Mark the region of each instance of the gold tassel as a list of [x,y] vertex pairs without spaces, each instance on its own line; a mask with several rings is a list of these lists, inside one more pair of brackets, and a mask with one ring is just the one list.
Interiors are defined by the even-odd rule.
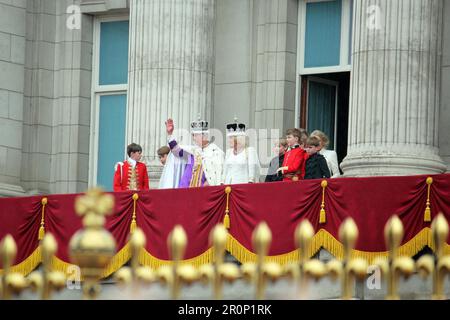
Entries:
[[229,229],[230,227],[230,218],[228,213],[226,213],[224,219],[223,223],[225,227],[225,228]]
[[427,222],[431,222],[431,210],[428,206],[425,210],[424,217],[424,221]]
[[137,227],[137,224],[135,220],[133,219],[130,226],[130,233],[133,234]]
[[325,197],[325,189],[327,186],[327,182],[328,181],[324,180],[321,182],[322,192],[322,199],[320,213],[319,219],[319,223],[322,224],[326,223],[326,213],[324,208],[325,206],[324,195]]
[[427,190],[427,198],[426,207],[424,215],[424,221],[427,222],[431,222],[431,217],[430,200],[430,196],[431,184],[433,183],[433,179],[430,177],[429,176],[426,180],[426,184],[428,185]]
[[45,235],[45,227],[44,229],[45,222],[44,218],[45,216],[45,207],[48,201],[48,200],[45,196],[41,201],[42,206],[41,221],[39,230],[38,235],[38,240],[43,240],[43,239]]
[[326,213],[324,209],[325,208],[321,208],[320,213],[319,222],[320,224],[324,224],[326,221]]
[[230,194],[232,190],[230,186],[228,186],[225,188],[226,198],[226,203],[225,216],[223,222],[224,225],[226,229],[228,229],[230,228],[230,224],[229,207],[229,202]]
[[45,235],[45,231],[44,226],[41,225],[39,229],[38,240],[43,240],[43,239]]
[[133,208],[132,221],[130,227],[130,233],[133,234],[137,227],[136,216],[136,203],[139,198],[138,194],[136,193],[134,193],[132,197],[133,201]]

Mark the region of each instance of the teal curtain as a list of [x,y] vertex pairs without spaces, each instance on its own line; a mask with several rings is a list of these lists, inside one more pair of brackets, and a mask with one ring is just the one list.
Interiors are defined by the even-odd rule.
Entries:
[[306,19],[305,42],[305,51],[304,68],[316,67],[335,66],[340,65],[341,24],[342,0],[333,0],[335,1],[313,2],[306,3]]
[[316,130],[321,130],[329,137],[330,141],[329,150],[334,149],[335,116],[336,98],[336,86],[314,81],[309,81],[308,103],[307,128],[309,132]]
[[97,171],[97,185],[109,191],[112,191],[114,168],[115,163],[124,160],[125,140],[125,130],[126,106],[127,96],[124,94],[120,95],[108,95],[100,97],[99,128],[98,158]]
[[100,28],[100,50],[99,73],[99,84],[103,85],[126,84],[128,79],[128,53],[129,31],[129,21],[115,21],[111,22],[102,22]]

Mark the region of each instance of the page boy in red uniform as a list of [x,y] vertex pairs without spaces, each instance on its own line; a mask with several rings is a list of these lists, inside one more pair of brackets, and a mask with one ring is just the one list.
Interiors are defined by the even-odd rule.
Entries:
[[286,138],[288,145],[288,151],[286,152],[282,167],[278,169],[282,173],[283,177],[283,181],[297,181],[303,179],[305,174],[305,164],[307,157],[307,155],[303,148],[304,140],[306,140],[307,136],[306,132],[295,128],[292,129],[288,129],[286,133]]
[[127,146],[127,153],[129,158],[123,162],[118,162],[115,167],[115,172],[113,186],[114,191],[137,190],[149,190],[149,181],[147,169],[146,164],[139,162],[142,156],[142,147],[137,144],[133,143]]

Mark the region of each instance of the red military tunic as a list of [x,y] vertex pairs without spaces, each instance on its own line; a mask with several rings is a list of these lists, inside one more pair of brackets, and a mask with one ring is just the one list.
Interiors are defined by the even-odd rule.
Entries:
[[308,156],[306,152],[302,148],[297,145],[286,152],[282,166],[283,170],[283,181],[297,181],[303,179],[305,175],[305,164]]
[[137,190],[149,190],[149,180],[146,165],[141,162],[137,162],[135,167],[133,168],[132,164],[129,163],[129,161],[124,161],[116,164],[113,187],[114,185],[114,191]]

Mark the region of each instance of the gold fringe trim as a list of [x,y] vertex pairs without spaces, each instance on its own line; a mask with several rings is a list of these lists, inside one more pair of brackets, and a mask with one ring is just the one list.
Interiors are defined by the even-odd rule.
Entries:
[[[35,270],[42,260],[41,253],[41,248],[39,245],[33,252],[33,253],[20,263],[16,265],[11,267],[11,272],[16,272],[26,276],[32,272],[34,270]],[[0,275],[3,274],[3,269],[0,269]]]
[[[307,258],[314,256],[322,247],[330,252],[333,256],[339,259],[343,259],[343,245],[326,230],[320,229],[313,238],[307,253]],[[423,229],[413,238],[399,248],[398,254],[412,257],[422,250],[426,246],[430,247],[434,252],[435,248],[433,241],[431,229],[427,227]],[[241,263],[256,261],[256,254],[246,248],[230,234],[228,234],[226,246],[226,250],[237,259]],[[30,256],[20,263],[12,267],[10,271],[20,273],[26,276],[32,272],[42,262],[41,252],[41,248],[39,245]],[[119,269],[131,259],[131,251],[128,242],[113,258],[102,274],[102,278],[108,277]],[[139,262],[143,265],[156,269],[162,266],[173,264],[173,261],[157,259],[144,249],[140,253],[139,258]],[[264,259],[269,262],[276,262],[282,265],[299,261],[299,251],[295,250],[284,254],[273,256],[268,256]],[[191,264],[197,267],[207,263],[211,263],[214,259],[214,249],[210,248],[199,256],[189,259],[183,260],[181,264]],[[388,258],[388,251],[378,252],[372,252],[352,250],[351,256],[365,259],[370,264],[377,258],[383,257]],[[67,274],[74,265],[55,257],[52,260],[52,269]],[[450,245],[446,243],[444,249],[445,254],[450,255]],[[0,269],[0,275],[4,271]]]
[[[172,265],[174,261],[170,260],[162,260],[157,258],[153,256],[148,252],[144,249],[142,249],[139,256],[139,260],[140,264],[150,267],[153,269],[157,269],[163,266]],[[213,261],[214,253],[214,249],[211,247],[203,253],[195,257],[189,259],[183,260],[179,263],[184,264],[189,264],[195,267],[199,267],[205,264],[209,264]]]
[[[242,263],[251,262],[257,262],[257,255],[249,250],[239,243],[239,241],[234,238],[231,234],[228,234],[226,246],[226,250],[240,262]],[[298,250],[296,250],[285,254],[274,256],[269,256],[265,257],[265,261],[270,262],[275,262],[284,265],[294,261],[299,261],[299,254]]]
[[[125,264],[130,260],[131,256],[131,252],[128,242],[119,252],[114,255],[111,261],[107,267],[106,267],[102,273],[101,278],[106,278],[121,268]],[[57,257],[53,257],[51,266],[53,270],[60,271],[68,275],[70,268],[74,267],[78,268],[78,266],[63,261]]]
[[[343,259],[344,251],[343,245],[326,230],[320,229],[313,238],[307,253],[307,258],[312,258],[322,247],[338,259]],[[425,246],[429,246],[434,252],[434,244],[432,243],[431,228],[424,228],[414,237],[406,243],[401,246],[398,251],[399,255],[403,255],[412,257],[422,250]],[[235,239],[232,235],[228,234],[226,249],[241,263],[256,261],[256,254],[247,249]],[[388,251],[376,252],[361,251],[355,249],[351,251],[351,257],[365,259],[370,265],[377,258],[388,258]],[[282,265],[293,262],[298,262],[299,256],[298,249],[288,253],[280,255],[265,257],[266,261],[276,262]],[[445,252],[450,254],[450,245],[446,244]]]

